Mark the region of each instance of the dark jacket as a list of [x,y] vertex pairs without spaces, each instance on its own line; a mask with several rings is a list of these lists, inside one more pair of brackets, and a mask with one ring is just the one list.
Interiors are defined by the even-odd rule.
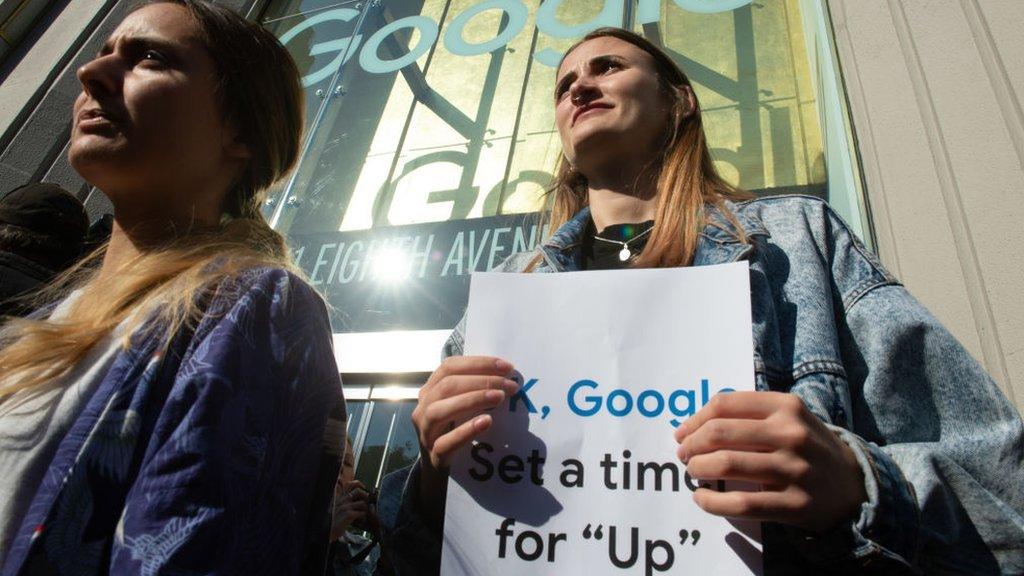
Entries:
[[165,353],[163,331],[149,324],[132,334],[129,348],[121,350],[60,445],[16,535],[0,574],[7,576],[22,574],[269,574],[323,573],[330,525],[330,500],[344,449],[345,409],[324,302],[307,284],[281,269],[258,269],[219,286],[194,331],[184,330],[173,336]]

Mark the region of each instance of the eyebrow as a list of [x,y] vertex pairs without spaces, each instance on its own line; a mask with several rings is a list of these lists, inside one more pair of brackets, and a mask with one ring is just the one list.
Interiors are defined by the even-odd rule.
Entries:
[[[612,54],[606,54],[592,57],[587,63],[587,67],[592,69],[604,64],[612,63],[627,64],[627,60],[618,55]],[[571,82],[577,78],[577,73],[574,71],[570,71],[557,82],[554,94],[556,98],[566,89]]]
[[[125,37],[121,37],[121,42],[129,52],[147,48],[153,48],[165,52],[176,53],[180,48],[175,44],[154,36],[129,36]],[[110,37],[103,45],[98,53],[98,56],[104,56],[113,52],[114,47],[116,40]]]

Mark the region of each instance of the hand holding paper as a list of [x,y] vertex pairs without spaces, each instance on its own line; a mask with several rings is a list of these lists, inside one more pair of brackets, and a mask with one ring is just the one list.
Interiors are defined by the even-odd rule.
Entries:
[[491,427],[492,417],[484,412],[500,404],[520,387],[516,382],[505,377],[514,369],[511,364],[499,358],[480,356],[448,357],[431,376],[419,392],[419,401],[411,416],[418,435],[421,454],[420,500],[422,510],[432,521],[439,522],[444,496],[443,487],[452,453],[467,444],[478,435]]
[[815,532],[825,531],[844,521],[852,520],[860,505],[867,500],[862,471],[849,447],[808,410],[796,395],[774,392],[737,392],[726,395],[718,395],[695,415],[677,428],[675,437],[680,443],[678,455],[693,478],[744,481],[765,485],[761,492],[716,492],[702,488],[694,492],[694,500],[703,510],[719,516],[788,523]]

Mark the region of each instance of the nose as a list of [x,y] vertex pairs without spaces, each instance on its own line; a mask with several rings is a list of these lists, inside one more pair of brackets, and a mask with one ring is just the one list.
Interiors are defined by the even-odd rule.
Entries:
[[121,75],[118,71],[117,59],[114,54],[108,54],[96,58],[81,66],[77,71],[77,76],[85,91],[88,95],[98,98],[115,94],[119,91]]
[[580,105],[588,103],[596,99],[600,96],[597,86],[590,75],[580,75],[572,84],[569,89],[569,96],[572,103],[576,105]]

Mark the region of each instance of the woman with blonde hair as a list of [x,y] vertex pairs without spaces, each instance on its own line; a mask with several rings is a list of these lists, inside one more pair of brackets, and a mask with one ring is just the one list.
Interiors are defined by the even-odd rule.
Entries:
[[8,319],[0,337],[0,558],[5,576],[23,573],[322,573],[329,531],[331,490],[339,469],[344,406],[324,302],[295,272],[282,237],[268,226],[259,212],[267,188],[290,170],[298,156],[302,118],[300,75],[286,51],[271,34],[230,11],[201,0],[157,0],[129,13],[92,60],[77,70],[82,89],[74,107],[69,160],[80,176],[106,194],[115,209],[110,242],[51,288],[64,298],[28,319]]
[[[665,53],[639,35],[619,29],[599,29],[569,49],[559,68],[553,101],[563,154],[555,179],[551,237],[535,251],[512,256],[503,267],[508,272],[560,272],[572,270],[711,265],[744,259],[749,262],[757,392],[721,393],[675,431],[679,457],[696,480],[742,480],[762,485],[761,491],[695,490],[694,501],[711,515],[765,521],[765,573],[1024,573],[1024,429],[1019,415],[976,361],[882,266],[821,199],[787,196],[754,199],[725,182],[716,171],[706,144],[699,103],[687,78]],[[422,388],[413,418],[421,443],[421,458],[412,468],[388,480],[380,504],[398,565],[408,573],[424,574],[404,558],[432,567],[438,564],[447,470],[452,454],[492,425],[490,411],[518,388],[508,377],[513,366],[502,358],[462,357],[464,323],[460,323],[446,346],[447,358]]]

